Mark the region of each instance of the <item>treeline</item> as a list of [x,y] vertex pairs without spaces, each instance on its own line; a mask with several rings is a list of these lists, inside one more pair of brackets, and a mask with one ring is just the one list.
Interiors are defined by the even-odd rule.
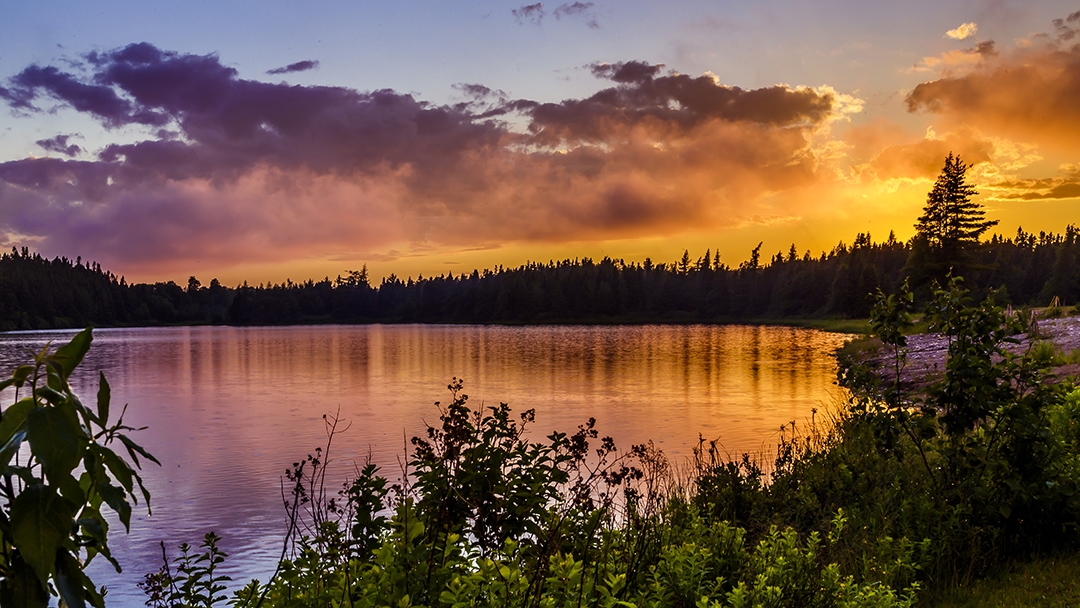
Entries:
[[[814,258],[808,251],[800,255],[794,245],[767,258],[760,244],[738,268],[726,265],[711,250],[696,258],[687,251],[677,262],[661,263],[586,258],[437,276],[402,279],[392,275],[371,286],[366,269],[332,279],[226,288],[215,279],[205,286],[193,276],[184,287],[173,282],[132,285],[96,264],[64,258],[47,259],[24,248],[0,256],[0,330],[42,329],[59,327],[216,323],[237,325],[393,322],[490,323],[619,322],[675,322],[759,320],[799,317],[866,318],[876,289],[892,294],[908,278],[918,294],[928,295],[931,280],[943,278],[916,239],[901,243],[891,234],[884,242],[874,242],[869,233],[862,233],[850,245],[842,243]],[[1080,245],[1076,226],[1069,225],[1063,234],[1018,232],[1012,239],[998,235],[966,252],[963,275],[976,295],[992,289],[1002,290],[999,301],[1020,305],[1047,305],[1056,296],[1064,306],[1080,301]]]

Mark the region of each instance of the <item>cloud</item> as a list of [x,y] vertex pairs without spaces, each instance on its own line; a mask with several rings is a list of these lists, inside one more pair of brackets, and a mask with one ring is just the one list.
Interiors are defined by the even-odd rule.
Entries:
[[166,119],[159,114],[149,112],[121,97],[107,84],[94,84],[82,82],[73,76],[54,67],[42,67],[35,65],[27,68],[11,80],[13,93],[5,95],[6,99],[14,101],[13,107],[36,111],[42,110],[32,103],[42,94],[69,105],[77,111],[91,114],[102,120],[105,125],[111,127],[134,123],[153,125],[163,125]]
[[319,62],[315,60],[303,60],[305,61],[296,62],[283,67],[272,69],[265,72],[269,75],[275,75],[299,72],[313,70],[319,66]]
[[964,40],[974,36],[977,31],[977,24],[973,22],[965,23],[954,29],[947,31],[945,35],[950,38],[958,40]]
[[74,157],[82,152],[81,147],[75,144],[68,144],[68,139],[72,137],[78,137],[73,135],[58,135],[50,139],[37,140],[35,143],[47,151],[54,152],[70,157]]
[[576,1],[572,3],[566,3],[559,6],[553,11],[555,17],[560,20],[566,17],[577,17],[584,18],[587,26],[593,29],[598,29],[600,26],[596,16],[591,11],[595,4],[591,2],[584,2]]
[[925,112],[935,114],[955,125],[964,124],[975,126],[984,131],[1026,142],[1034,142],[1071,149],[1080,135],[1080,104],[1075,103],[1080,91],[1080,46],[1067,47],[1051,44],[1042,44],[998,54],[988,61],[974,63],[967,72],[919,84],[905,97],[908,112]]
[[1057,200],[1080,199],[1080,169],[1074,166],[1063,168],[1062,175],[1053,178],[1031,179],[1022,179],[1012,178],[990,184],[987,190],[993,193],[993,198],[1000,200]]
[[529,5],[524,5],[511,11],[518,23],[521,24],[528,22],[536,25],[540,24],[545,14],[542,3],[537,3]]
[[622,132],[629,126],[647,127],[669,133],[677,133],[714,120],[760,124],[778,127],[820,124],[833,113],[835,101],[832,95],[805,88],[794,89],[780,85],[754,90],[745,90],[720,84],[710,75],[695,77],[677,73],[661,74],[662,66],[637,61],[595,65],[589,66],[596,76],[614,81],[618,86],[605,89],[585,99],[542,104],[528,101],[512,102],[512,107],[531,118],[530,129],[536,142],[551,145],[605,140]]
[[[325,259],[402,246],[496,247],[509,242],[559,242],[665,234],[745,223],[755,217],[789,218],[798,215],[795,203],[769,199],[777,192],[812,193],[831,173],[822,171],[810,140],[849,105],[830,90],[777,86],[747,90],[722,84],[712,75],[690,76],[638,60],[589,66],[605,84],[592,96],[552,103],[516,98],[476,83],[457,87],[467,100],[455,105],[436,105],[393,90],[358,91],[349,88],[276,84],[244,79],[213,55],[181,54],[143,43],[85,57],[85,73],[33,66],[10,79],[6,102],[13,107],[51,97],[111,127],[150,125],[142,140],[109,143],[92,159],[27,158],[0,164],[0,235],[23,235],[45,254],[89,257],[126,269],[171,264],[179,268],[203,260],[237,264],[320,256]],[[68,140],[57,137],[42,145],[63,147]]]
[[943,159],[950,153],[958,155],[969,165],[976,165],[992,161],[994,153],[994,144],[968,128],[939,137],[931,131],[922,141],[907,144],[889,145],[885,147],[865,165],[856,168],[865,177],[871,176],[879,180],[900,179],[932,179],[941,172]]
[[912,68],[911,72],[927,72],[936,71],[941,72],[945,75],[951,75],[961,72],[965,72],[983,62],[985,56],[993,54],[994,44],[991,40],[988,46],[981,44],[974,49],[962,50],[953,50],[944,52],[938,56],[926,56]]
[[1067,42],[1073,40],[1077,35],[1076,27],[1080,22],[1080,10],[1071,14],[1065,19],[1060,18],[1052,20],[1056,32],[1056,36],[1059,41]]
[[584,13],[593,7],[595,3],[589,2],[577,2],[563,4],[556,8],[553,14],[554,14],[557,19],[567,16],[579,15]]
[[993,57],[997,55],[996,44],[993,40],[989,40],[978,43],[970,52],[977,53],[985,58]]
[[[567,18],[577,18],[584,19],[587,26],[594,30],[600,27],[597,17],[592,11],[595,3],[575,1],[571,3],[565,3],[556,7],[551,13],[558,21]],[[531,23],[535,25],[540,25],[547,12],[540,2],[534,4],[526,5],[510,10],[518,24]]]

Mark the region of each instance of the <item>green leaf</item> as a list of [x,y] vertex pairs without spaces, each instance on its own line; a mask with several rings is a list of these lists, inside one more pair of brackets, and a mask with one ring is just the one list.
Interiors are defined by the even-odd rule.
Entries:
[[96,451],[114,477],[129,494],[133,491],[133,478],[134,472],[132,468],[115,453],[107,448],[98,448]]
[[97,509],[90,507],[85,507],[82,512],[83,517],[76,521],[82,529],[83,545],[87,552],[87,558],[84,564],[89,564],[93,558],[100,554],[111,563],[117,573],[123,572],[117,560],[112,557],[111,552],[107,544],[107,537],[109,529],[108,523]]
[[51,407],[36,407],[28,413],[26,422],[27,436],[33,454],[42,465],[45,476],[51,481],[58,484],[66,477],[70,477],[73,470],[80,461],[83,449],[87,441],[81,429],[76,425],[59,409]]
[[5,381],[5,383],[10,382],[10,384],[4,384],[3,388],[12,384],[13,384],[17,387],[21,387],[34,372],[37,366],[32,365],[24,365],[17,368],[9,381]]
[[88,328],[78,333],[68,344],[61,347],[52,355],[46,358],[49,362],[58,367],[64,380],[67,380],[72,372],[82,360],[89,348],[92,340],[91,329]]
[[41,386],[36,388],[34,392],[35,396],[40,398],[52,404],[59,404],[64,402],[68,397],[62,393],[47,386]]
[[91,515],[92,516],[80,518],[77,522],[82,530],[84,535],[103,545],[107,542],[107,523],[99,513],[95,512],[88,514],[84,511],[84,515]]
[[124,525],[126,530],[130,533],[130,519],[132,510],[131,506],[125,498],[125,493],[119,488],[112,485],[106,480],[101,480],[96,484],[95,488],[109,506],[117,513],[120,520]]
[[66,550],[61,550],[56,557],[56,587],[62,600],[67,608],[85,608],[86,590],[84,586],[85,576],[78,561]]
[[55,489],[39,483],[29,486],[11,502],[10,509],[11,534],[13,544],[19,551],[24,561],[35,571],[42,586],[46,587],[48,579],[55,571],[56,554],[67,538],[72,525],[73,515],[65,500],[58,495]]
[[18,430],[0,449],[0,467],[4,467],[5,469],[19,449],[23,440],[25,439],[26,434],[26,430]]
[[97,406],[99,423],[104,427],[107,423],[109,414],[109,407],[111,396],[111,389],[103,373],[99,371],[99,389],[97,395]]
[[123,434],[118,437],[125,445],[136,467],[141,469],[138,459],[138,454],[160,466],[161,464],[157,459],[140,446]]
[[21,400],[12,405],[3,411],[3,418],[0,422],[0,443],[6,443],[15,432],[15,431],[23,426],[27,415],[36,405],[33,399],[28,397]]
[[47,608],[49,603],[49,595],[39,582],[33,569],[16,554],[7,568],[7,575],[0,588],[0,606],[15,606],[29,608]]

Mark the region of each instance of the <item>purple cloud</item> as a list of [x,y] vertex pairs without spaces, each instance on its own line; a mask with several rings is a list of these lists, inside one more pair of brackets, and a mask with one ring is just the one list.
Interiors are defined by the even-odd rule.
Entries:
[[[15,110],[44,96],[56,99],[110,127],[151,125],[142,141],[107,144],[92,160],[29,158],[0,164],[0,234],[31,235],[43,253],[82,255],[124,267],[211,258],[234,262],[287,258],[329,248],[328,255],[385,249],[403,240],[484,247],[504,241],[611,238],[727,221],[725,203],[701,192],[726,192],[737,214],[760,192],[795,187],[812,179],[815,170],[806,151],[808,130],[832,112],[833,98],[810,90],[781,87],[747,90],[721,85],[712,78],[667,73],[662,65],[628,62],[590,66],[595,75],[614,84],[588,97],[547,104],[518,98],[476,83],[457,86],[468,101],[450,106],[432,104],[392,90],[361,91],[340,87],[290,85],[244,79],[213,55],[181,54],[142,43],[85,56],[85,73],[32,65],[7,82],[2,99]],[[65,135],[39,142],[39,146],[68,155],[79,152]]]
[[76,156],[82,151],[81,147],[75,144],[68,144],[68,139],[74,136],[66,135],[58,135],[50,139],[37,140],[35,143],[47,151],[54,152],[70,157]]
[[572,3],[566,3],[559,6],[553,11],[555,17],[560,20],[564,17],[582,17],[586,19],[586,25],[593,29],[598,29],[600,26],[595,16],[588,12],[594,7],[594,3],[576,1]]
[[283,67],[272,69],[265,72],[269,75],[275,75],[307,71],[317,68],[320,62],[314,60],[303,60],[305,61],[296,62]]
[[582,14],[590,9],[595,5],[591,2],[577,2],[563,4],[556,8],[553,13],[557,19],[559,19],[564,16],[570,16]]
[[539,26],[545,14],[542,3],[538,3],[527,5],[516,8],[511,11],[518,23],[521,24],[529,22]]
[[39,110],[31,102],[41,93],[68,104],[79,112],[86,112],[97,116],[108,126],[113,127],[134,122],[145,124],[162,124],[161,119],[138,109],[128,100],[121,98],[108,84],[92,84],[79,81],[76,77],[51,66],[42,68],[35,65],[27,68],[11,80],[17,92],[13,97],[18,101],[21,107],[34,110]]

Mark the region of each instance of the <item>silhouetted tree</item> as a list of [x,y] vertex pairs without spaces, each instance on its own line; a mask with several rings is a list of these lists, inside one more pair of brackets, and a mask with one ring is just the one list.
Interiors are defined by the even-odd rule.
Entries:
[[975,187],[967,183],[966,174],[971,165],[963,163],[958,155],[954,155],[950,152],[933,187],[927,196],[927,202],[916,226],[917,233],[914,244],[912,272],[918,282],[928,279],[942,280],[951,269],[954,275],[967,274],[969,259],[966,251],[977,246],[982,235],[990,228],[998,224],[998,220],[985,220],[985,212],[980,205],[971,198],[977,194]]

